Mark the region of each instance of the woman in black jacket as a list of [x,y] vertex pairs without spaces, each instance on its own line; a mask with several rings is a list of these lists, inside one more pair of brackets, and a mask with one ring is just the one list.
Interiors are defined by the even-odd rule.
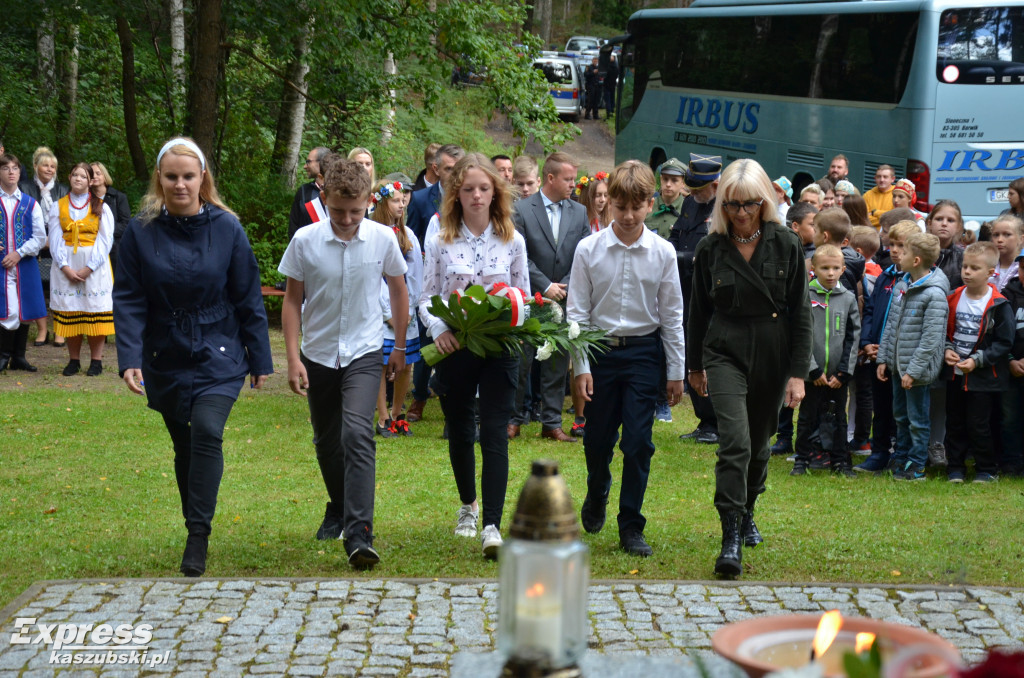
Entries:
[[130,391],[147,396],[149,407],[161,413],[173,443],[175,473],[188,535],[180,569],[185,576],[198,577],[205,571],[208,539],[223,471],[222,441],[225,423],[248,374],[252,388],[260,388],[273,370],[267,319],[261,294],[259,269],[244,230],[236,216],[221,203],[201,150],[191,139],[175,138],[165,143],[158,157],[151,184],[137,217],[130,222],[123,236],[114,286],[114,315],[119,368]]
[[106,167],[100,162],[92,162],[93,178],[91,185],[92,192],[103,200],[104,204],[108,206],[114,216],[115,222],[113,237],[113,243],[109,257],[112,271],[116,271],[116,256],[118,244],[131,218],[131,211],[128,199],[124,193],[112,188],[112,179]]

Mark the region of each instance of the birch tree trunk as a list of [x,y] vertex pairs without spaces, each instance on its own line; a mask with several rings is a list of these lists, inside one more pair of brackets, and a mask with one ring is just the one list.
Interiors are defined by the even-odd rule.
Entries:
[[53,96],[56,91],[56,63],[54,35],[56,31],[55,21],[46,9],[41,9],[42,18],[37,29],[37,64],[41,87],[42,95],[47,98]]
[[288,186],[294,188],[305,122],[306,98],[295,89],[305,92],[306,88],[305,78],[309,70],[306,60],[309,50],[310,36],[308,31],[303,31],[294,38],[292,58],[286,72],[287,81],[282,84],[283,94],[277,124],[274,147],[271,159],[271,165]]
[[170,56],[173,85],[173,98],[176,109],[181,110],[186,90],[185,49],[185,26],[183,0],[168,0],[167,10],[169,18],[171,41],[171,52]]
[[[389,89],[389,107],[386,120],[382,130],[382,141],[386,143],[391,139],[396,117],[396,91],[393,87]],[[397,71],[394,57],[392,52],[388,52],[384,67],[385,74],[392,77],[396,75]]]

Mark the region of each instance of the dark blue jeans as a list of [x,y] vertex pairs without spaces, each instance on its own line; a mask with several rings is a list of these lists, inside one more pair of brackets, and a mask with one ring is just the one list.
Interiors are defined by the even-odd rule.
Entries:
[[619,535],[628,530],[643,531],[646,523],[642,508],[650,470],[650,462],[655,450],[652,438],[653,420],[664,353],[659,339],[652,337],[649,341],[610,350],[594,356],[591,365],[593,384],[592,400],[586,406],[587,424],[584,435],[584,448],[588,473],[588,493],[593,497],[607,497],[612,479],[610,469],[620,428],[622,432],[619,447],[623,454],[623,465],[618,518]]
[[185,523],[190,534],[209,535],[215,511],[219,487],[223,472],[223,459],[222,444],[224,427],[236,399],[218,394],[197,397],[192,405],[189,422],[177,420],[163,414],[164,421],[173,443],[175,472]]
[[927,451],[930,433],[930,401],[931,385],[914,386],[909,389],[903,389],[898,374],[892,373],[890,377],[893,395],[893,414],[896,425],[896,441],[893,457],[901,469],[909,461],[917,467],[923,468],[927,461]]

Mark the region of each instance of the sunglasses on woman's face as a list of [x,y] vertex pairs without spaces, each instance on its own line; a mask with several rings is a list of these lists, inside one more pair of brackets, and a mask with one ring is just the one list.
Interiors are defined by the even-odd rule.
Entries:
[[753,201],[743,201],[745,202],[732,201],[722,202],[722,208],[729,214],[735,215],[739,213],[741,209],[748,215],[754,214],[759,210],[763,203],[763,199]]

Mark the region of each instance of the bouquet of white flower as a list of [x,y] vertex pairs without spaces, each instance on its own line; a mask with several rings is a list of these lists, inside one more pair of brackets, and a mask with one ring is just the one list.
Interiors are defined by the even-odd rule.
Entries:
[[[598,328],[565,321],[564,314],[559,304],[546,299],[538,292],[531,298],[521,290],[498,282],[489,293],[481,286],[475,285],[451,295],[446,304],[438,294],[431,297],[430,313],[444,321],[452,331],[459,344],[481,357],[495,357],[506,351],[521,355],[524,343],[537,348],[536,360],[546,360],[556,351],[565,351],[577,358],[585,356],[589,359],[595,351],[604,351],[609,349],[602,339],[607,332]],[[433,365],[446,357],[431,343],[421,349],[421,355],[428,364]]]

